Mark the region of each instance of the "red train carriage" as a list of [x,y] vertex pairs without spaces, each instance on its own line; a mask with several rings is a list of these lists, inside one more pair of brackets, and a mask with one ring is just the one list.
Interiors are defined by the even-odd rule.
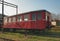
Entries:
[[4,18],[4,24],[3,28],[6,28],[13,29],[11,28],[16,29],[23,29],[32,30],[30,29],[39,30],[43,30],[50,27],[51,25],[50,24],[51,20],[51,16],[50,12],[49,12],[45,10],[36,10],[38,11],[33,11],[29,12],[16,15],[7,17]]

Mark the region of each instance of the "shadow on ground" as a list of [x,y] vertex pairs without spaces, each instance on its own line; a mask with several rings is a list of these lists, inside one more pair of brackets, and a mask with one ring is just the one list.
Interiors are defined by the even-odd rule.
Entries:
[[53,37],[60,38],[60,32],[26,32],[22,31],[18,33],[23,34],[25,34],[25,36],[30,35],[42,36],[49,37]]
[[11,32],[14,33],[18,33],[26,35],[24,36],[31,35],[42,36],[49,37],[53,37],[60,38],[60,32],[53,32],[49,31],[51,32],[47,31],[48,32],[40,31],[28,31],[22,30],[24,31],[19,30],[21,31]]

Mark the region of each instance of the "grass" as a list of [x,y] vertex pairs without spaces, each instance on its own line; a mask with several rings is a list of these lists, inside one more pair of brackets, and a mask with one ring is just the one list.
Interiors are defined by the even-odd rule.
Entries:
[[9,32],[0,33],[0,37],[2,38],[13,39],[11,40],[22,41],[60,41],[60,31],[57,30],[57,32],[55,28],[55,30],[52,30],[48,32],[44,33],[34,33],[30,34],[32,33],[27,33],[27,35],[24,34],[24,32],[17,33]]
[[29,34],[25,36],[25,34],[18,33],[6,32],[5,33],[1,33],[0,36],[1,38],[5,38],[14,40],[19,41],[60,41],[60,37],[55,37],[57,36],[52,37],[54,36],[50,36],[47,34],[42,34],[44,35],[40,34],[42,35],[36,35],[30,34],[32,35]]
[[56,27],[52,27],[51,30],[53,32],[60,32],[60,26],[54,26]]

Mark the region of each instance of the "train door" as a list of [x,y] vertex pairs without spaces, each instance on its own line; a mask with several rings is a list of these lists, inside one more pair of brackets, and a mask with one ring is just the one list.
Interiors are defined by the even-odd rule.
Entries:
[[50,28],[50,23],[51,25],[50,20],[51,20],[50,17],[51,17],[49,13],[46,12],[46,17],[47,27]]

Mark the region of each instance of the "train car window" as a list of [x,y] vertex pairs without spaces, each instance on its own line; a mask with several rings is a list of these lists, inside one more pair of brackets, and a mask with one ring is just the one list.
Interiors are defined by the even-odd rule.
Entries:
[[10,17],[9,19],[9,23],[10,23],[12,19]]
[[40,20],[42,18],[42,14],[38,13],[37,15],[37,19]]
[[24,16],[24,21],[28,21],[29,19],[29,15],[27,14],[25,15]]
[[7,18],[5,16],[4,18],[4,23],[8,22],[7,21]]
[[47,14],[46,16],[46,22],[47,20]]
[[7,23],[7,17],[4,17],[4,23]]
[[16,17],[13,17],[13,20],[11,21],[16,22]]
[[36,20],[36,14],[32,14],[32,20]]
[[49,19],[49,15],[46,11],[46,21],[50,20]]
[[20,22],[18,21],[22,21],[22,16],[18,16],[18,17],[17,21]]

